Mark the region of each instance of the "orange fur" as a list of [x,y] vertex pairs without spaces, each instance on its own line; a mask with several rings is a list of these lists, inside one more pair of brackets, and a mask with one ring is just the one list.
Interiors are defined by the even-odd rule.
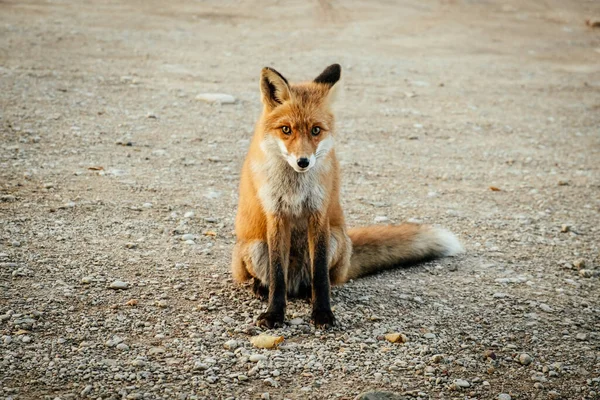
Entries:
[[[461,246],[453,235],[437,228],[412,224],[386,227],[377,226],[347,230],[339,199],[340,185],[339,164],[333,149],[335,119],[330,107],[332,88],[339,78],[340,66],[332,65],[313,81],[292,85],[277,72],[269,68],[262,69],[261,90],[264,108],[256,128],[241,174],[239,203],[236,225],[237,242],[233,254],[232,267],[233,277],[238,281],[256,278],[259,284],[273,287],[274,277],[271,263],[276,262],[282,267],[288,295],[299,295],[305,286],[312,287],[313,302],[329,303],[314,287],[323,282],[315,282],[316,260],[323,260],[325,250],[329,277],[323,288],[329,289],[329,282],[336,284],[403,263],[452,254],[461,251]],[[299,157],[311,161],[305,170],[300,165]],[[271,295],[269,309],[263,318],[282,318],[266,315],[273,312]],[[318,315],[317,319],[330,320]]]

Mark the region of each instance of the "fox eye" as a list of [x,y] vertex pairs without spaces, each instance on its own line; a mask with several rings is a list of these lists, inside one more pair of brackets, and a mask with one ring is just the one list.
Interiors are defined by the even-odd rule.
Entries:
[[317,126],[316,126],[312,128],[311,134],[314,136],[318,136],[320,134],[321,130],[321,128]]
[[291,128],[288,126],[284,126],[281,128],[283,133],[287,135],[290,135],[291,133]]

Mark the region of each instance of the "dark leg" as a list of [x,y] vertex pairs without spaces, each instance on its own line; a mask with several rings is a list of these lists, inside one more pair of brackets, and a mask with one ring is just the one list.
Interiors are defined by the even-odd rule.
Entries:
[[286,298],[286,271],[288,267],[289,259],[290,235],[290,229],[288,221],[284,218],[276,216],[269,216],[267,222],[269,257],[269,291],[268,306],[267,310],[258,317],[257,325],[271,328],[283,325],[285,316]]
[[309,247],[312,269],[312,300],[313,304],[312,319],[317,327],[330,328],[335,324],[335,318],[331,310],[330,299],[330,280],[328,268],[329,221],[323,219],[319,216],[314,216],[310,218],[309,233]]
[[312,286],[309,284],[305,283],[301,283],[299,287],[298,292],[296,297],[300,299],[303,299],[309,302],[311,302],[312,296]]

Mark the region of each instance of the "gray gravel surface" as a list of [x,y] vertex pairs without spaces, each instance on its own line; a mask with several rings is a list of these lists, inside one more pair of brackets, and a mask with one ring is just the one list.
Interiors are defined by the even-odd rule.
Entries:
[[[7,399],[350,399],[370,390],[394,392],[399,398],[558,399],[596,399],[600,392],[600,32],[584,25],[584,19],[600,15],[598,1],[474,2],[470,1],[342,2],[200,2],[32,0],[0,2],[0,397]],[[258,75],[264,65],[274,66],[292,80],[312,78],[333,61],[343,64],[346,92],[339,102],[337,151],[343,168],[343,201],[349,226],[417,220],[442,225],[459,234],[466,247],[466,255],[379,274],[332,289],[338,328],[321,332],[309,324],[310,306],[301,300],[289,303],[286,327],[268,332],[286,338],[277,350],[253,349],[248,338],[261,332],[252,323],[265,306],[244,286],[235,285],[228,273],[240,168],[259,110]],[[389,343],[383,336],[396,332],[406,334],[407,343]]]

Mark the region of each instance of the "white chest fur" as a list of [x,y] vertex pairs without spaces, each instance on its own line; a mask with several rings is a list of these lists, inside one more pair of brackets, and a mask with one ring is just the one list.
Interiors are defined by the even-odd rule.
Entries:
[[259,175],[261,181],[258,190],[258,195],[266,212],[299,216],[307,212],[313,212],[323,209],[326,198],[326,194],[322,183],[322,176],[330,170],[330,161],[325,157],[318,159],[316,165],[305,173],[296,172],[288,163],[282,155],[277,144],[269,143],[268,138],[261,147],[267,156],[264,162],[260,163],[256,162],[252,166],[255,173]]

